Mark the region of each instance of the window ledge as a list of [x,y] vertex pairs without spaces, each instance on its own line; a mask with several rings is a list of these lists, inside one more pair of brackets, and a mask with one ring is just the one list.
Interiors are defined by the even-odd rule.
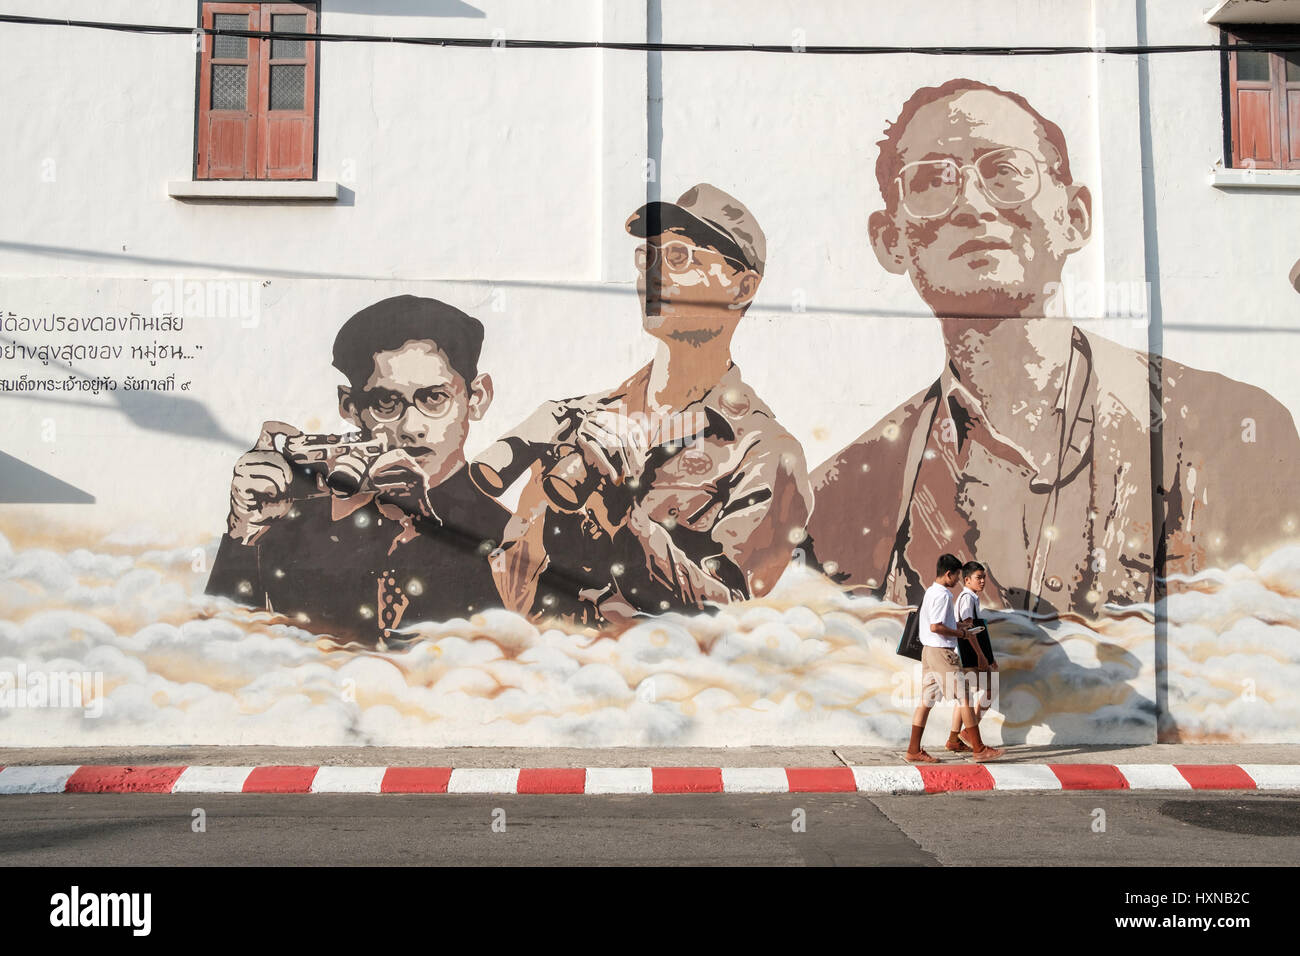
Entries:
[[1220,0],[1205,15],[1206,22],[1214,25],[1231,24],[1293,24],[1300,23],[1300,3],[1295,0]]
[[201,181],[173,181],[168,183],[168,194],[171,198],[183,201],[191,201],[336,202],[340,199],[338,182],[324,181],[269,180],[265,181],[205,180]]
[[1219,168],[1211,172],[1210,184],[1221,189],[1300,189],[1300,170],[1242,169],[1229,169]]

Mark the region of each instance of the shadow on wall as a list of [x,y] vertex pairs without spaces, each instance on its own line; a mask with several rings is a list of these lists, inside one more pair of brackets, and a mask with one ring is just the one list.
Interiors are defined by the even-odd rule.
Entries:
[[326,14],[337,13],[382,16],[413,16],[486,19],[485,12],[461,0],[332,0],[327,9]]
[[1140,676],[1142,665],[1138,657],[1120,645],[1100,640],[1090,645],[1097,657],[1097,666],[1086,666],[1073,660],[1061,642],[1050,634],[1056,622],[1030,623],[1020,617],[1014,622],[991,619],[995,650],[1000,666],[997,708],[1002,713],[1001,742],[1008,745],[1027,745],[1031,729],[1046,725],[1055,740],[1077,740],[1079,719],[1087,720],[1098,739],[1132,739],[1136,731],[1155,740],[1157,715],[1156,702],[1134,689],[1132,683]]
[[[108,397],[136,428],[166,433],[187,438],[218,442],[242,449],[246,443],[226,430],[215,418],[207,406],[197,399],[154,392],[126,392],[110,392]],[[51,399],[42,393],[38,399],[62,406],[79,406],[102,409],[113,407],[99,402]],[[10,396],[16,400],[36,400],[36,395],[20,395]]]
[[[153,392],[111,392],[109,396],[124,416],[137,428],[216,442],[242,449],[246,444],[225,430],[206,405],[196,399]],[[63,481],[21,460],[0,452],[0,503],[95,503],[95,496]],[[63,405],[75,405],[98,408],[112,408],[98,402],[67,400],[51,400],[42,392],[41,399]],[[25,400],[36,396],[12,395],[12,399]]]
[[123,414],[138,428],[169,433],[190,438],[219,442],[242,449],[245,443],[224,429],[206,405],[196,399],[172,395],[162,395],[155,392],[133,392],[129,393],[111,393]]
[[88,493],[1,451],[0,454],[0,503],[79,503],[95,503],[95,498]]

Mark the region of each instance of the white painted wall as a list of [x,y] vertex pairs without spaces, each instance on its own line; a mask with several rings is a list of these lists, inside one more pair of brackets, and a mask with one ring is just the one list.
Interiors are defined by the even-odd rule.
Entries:
[[[182,343],[201,352],[176,372],[191,383],[187,404],[140,407],[117,396],[0,396],[0,449],[96,495],[97,505],[0,506],[0,526],[15,548],[80,548],[110,533],[120,545],[211,543],[223,525],[231,463],[267,417],[324,429],[337,425],[330,347],[336,328],[359,307],[403,291],[442,298],[482,318],[488,330],[481,366],[496,378],[496,403],[468,442],[472,455],[544,400],[611,386],[652,354],[639,325],[626,218],[656,187],[666,199],[703,180],[732,191],[756,213],[768,236],[768,275],[734,347],[746,377],[818,463],[935,376],[943,357],[938,329],[906,280],[885,274],[869,251],[865,220],[878,201],[872,172],[876,141],[913,89],[963,75],[1019,91],[1065,130],[1076,178],[1092,187],[1097,228],[1091,245],[1068,266],[1075,282],[1143,282],[1149,249],[1158,253],[1164,354],[1262,386],[1300,414],[1300,379],[1294,372],[1300,300],[1285,278],[1300,252],[1300,193],[1221,192],[1206,181],[1223,154],[1219,57],[1213,52],[1150,57],[1150,141],[1155,217],[1144,220],[1139,62],[1113,53],[1020,58],[493,50],[330,43],[320,53],[319,177],[345,186],[345,201],[331,205],[186,204],[167,197],[166,184],[192,172],[195,60],[190,39],[0,24],[0,314],[147,315],[171,282],[223,276],[258,283],[256,316],[188,314]],[[639,41],[910,45],[1129,44],[1139,40],[1137,5],[1126,0],[914,0],[764,0],[553,0],[322,0],[324,32]],[[195,0],[9,0],[6,13],[193,26]],[[1207,0],[1142,0],[1149,43],[1216,43],[1218,33],[1201,19]],[[1148,342],[1147,322],[1079,316],[1086,325],[1137,348]],[[768,730],[709,731],[689,742],[758,742]],[[647,94],[661,77],[663,129],[647,131]],[[1035,729],[1040,738],[1094,735],[1087,722]],[[1,362],[0,377],[53,375],[38,363]],[[140,374],[138,364],[88,364],[88,374]],[[592,741],[640,741],[616,721]],[[848,730],[831,724],[803,732],[806,739],[842,739]],[[656,184],[641,177],[647,155],[661,160]],[[68,338],[3,333],[27,344]]]
[[[600,185],[600,53],[515,53],[507,51],[341,43],[322,45],[320,59],[319,178],[341,181],[355,196],[337,207],[192,206],[167,198],[166,182],[192,176],[195,57],[190,36],[150,36],[13,25],[0,30],[0,70],[11,112],[8,138],[19,147],[0,156],[0,171],[10,187],[8,241],[17,222],[36,251],[5,247],[3,274],[140,275],[293,273],[313,277],[473,278],[494,275],[533,279],[574,278],[594,275],[595,191]],[[370,16],[365,9],[435,8],[449,4],[327,2],[323,5],[322,30],[335,33],[492,36],[494,30],[542,39],[601,34],[601,5],[593,0],[540,4],[492,0],[473,4],[485,17]],[[192,0],[98,3],[29,1],[10,4],[8,13],[101,20],[193,25],[197,8]],[[55,184],[40,181],[41,162],[48,157],[58,164]]]
[[[1187,54],[1153,59],[1151,118],[1157,191],[1157,225],[1164,305],[1165,351],[1183,362],[1247,380],[1268,390],[1300,417],[1300,383],[1293,371],[1300,343],[1300,295],[1287,283],[1288,272],[1300,257],[1300,191],[1219,190],[1208,184],[1210,172],[1223,161],[1222,95],[1216,54]],[[1151,43],[1216,43],[1219,31],[1196,16],[1178,16],[1182,8],[1202,6],[1173,0],[1151,0]]]
[[[192,367],[195,396],[232,435],[249,436],[266,414],[327,420],[335,377],[324,361],[333,332],[351,310],[391,291],[437,294],[484,317],[499,398],[471,444],[523,417],[539,399],[608,385],[648,355],[631,293],[633,243],[621,224],[645,195],[647,55],[633,52],[492,50],[349,44],[322,46],[319,176],[345,185],[345,201],[332,205],[194,205],[167,198],[165,184],[191,173],[195,64],[190,39],[10,25],[0,28],[0,70],[10,133],[0,156],[0,180],[7,184],[0,234],[1,309],[26,314],[149,309],[155,282],[219,275],[268,279],[263,326],[224,332],[218,319],[190,321],[208,353]],[[719,184],[751,206],[769,236],[769,272],[735,350],[744,373],[804,444],[810,464],[820,461],[933,376],[941,359],[938,329],[905,280],[884,273],[870,252],[864,222],[879,200],[871,171],[877,138],[914,88],[963,74],[1020,91],[1065,129],[1077,177],[1093,189],[1098,225],[1093,243],[1068,266],[1073,280],[1128,282],[1145,278],[1136,60],[1115,54],[1020,58],[669,52],[661,55],[664,102],[659,190],[669,199],[699,180]],[[1285,279],[1300,250],[1300,196],[1220,191],[1206,182],[1222,151],[1218,56],[1201,53],[1151,58],[1151,129],[1166,354],[1259,384],[1296,409],[1300,392],[1289,358],[1300,301]],[[665,41],[896,45],[1136,42],[1133,4],[999,0],[958,12],[948,3],[850,3],[695,3],[667,0],[649,7]],[[514,0],[436,3],[325,1],[321,25],[325,32],[641,40],[647,36],[646,0],[536,4]],[[6,449],[72,481],[92,461],[111,470],[123,446],[165,459],[176,437],[139,433],[101,398],[74,413],[92,439],[74,449],[41,442],[32,421],[69,414],[58,402],[29,401],[7,414]],[[196,17],[192,0],[94,3],[55,0],[9,4],[12,13],[190,25]],[[1215,42],[1195,3],[1148,0],[1150,42]],[[228,447],[195,441],[193,485],[217,508]],[[1091,322],[1112,337],[1141,348],[1148,338],[1143,321]],[[131,503],[104,490],[105,518]],[[212,524],[209,515],[191,511],[195,531]]]
[[[326,44],[321,51],[319,176],[345,185],[345,201],[334,205],[199,205],[168,199],[164,184],[191,173],[195,58],[188,37],[156,37],[59,28],[0,27],[0,72],[12,131],[0,156],[0,180],[8,185],[0,237],[1,308],[22,314],[150,307],[154,281],[217,275],[269,277],[267,330],[240,330],[237,348],[208,350],[194,392],[232,434],[247,435],[272,407],[324,419],[333,380],[327,369],[319,388],[285,389],[295,375],[320,376],[330,335],[352,309],[387,291],[431,291],[484,316],[499,384],[497,407],[475,438],[520,419],[539,399],[605,385],[646,355],[631,294],[631,243],[621,224],[644,194],[646,54],[627,52],[444,49],[382,44]],[[880,270],[868,246],[864,221],[879,200],[871,173],[877,138],[913,89],[962,74],[1020,91],[1065,129],[1077,178],[1091,185],[1099,222],[1093,243],[1068,267],[1074,280],[1125,282],[1144,279],[1136,60],[1128,56],[996,57],[852,56],[662,53],[664,101],[660,190],[669,199],[699,180],[731,190],[759,216],[771,249],[764,287],[735,348],[742,369],[819,462],[932,376],[941,358],[938,330],[906,281]],[[1300,250],[1300,194],[1227,193],[1205,181],[1223,151],[1217,55],[1169,54],[1151,59],[1152,135],[1166,353],[1253,382],[1300,409],[1300,388],[1286,360],[1300,304],[1285,275]],[[999,0],[956,15],[950,4],[849,3],[720,3],[656,2],[664,41],[895,45],[1136,42],[1133,4]],[[509,0],[437,3],[325,1],[321,28],[342,33],[644,40],[648,21],[645,0],[538,4]],[[191,0],[95,3],[58,0],[10,4],[15,13],[190,25],[196,14]],[[1194,3],[1150,0],[1147,21],[1151,42],[1215,42]],[[6,447],[72,478],[95,452],[44,447],[14,414]],[[81,409],[91,431],[160,458],[169,447],[129,433],[112,411]],[[1148,338],[1142,321],[1092,324],[1137,347]],[[484,312],[493,287],[506,290],[503,313]],[[60,407],[36,401],[36,414],[62,416]],[[416,10],[443,9],[460,16],[413,16]],[[419,287],[413,280],[471,283]]]

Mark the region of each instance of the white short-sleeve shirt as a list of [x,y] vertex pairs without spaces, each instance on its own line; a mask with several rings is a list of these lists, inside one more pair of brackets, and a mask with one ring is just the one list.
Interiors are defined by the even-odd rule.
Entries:
[[956,638],[931,631],[931,624],[940,623],[955,631],[957,623],[952,596],[949,590],[939,583],[933,583],[926,591],[919,610],[918,623],[922,645],[954,649],[958,646]]
[[958,621],[962,621],[978,617],[982,614],[978,595],[968,587],[964,587],[956,599],[955,614]]

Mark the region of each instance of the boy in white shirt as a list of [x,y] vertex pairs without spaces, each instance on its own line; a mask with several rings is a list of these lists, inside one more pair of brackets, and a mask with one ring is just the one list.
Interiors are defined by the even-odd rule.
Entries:
[[966,726],[959,738],[971,747],[973,761],[984,762],[1003,756],[1004,750],[986,746],[982,741],[973,709],[967,701],[966,684],[956,642],[966,636],[966,630],[957,623],[951,591],[959,581],[963,562],[951,554],[942,554],[938,560],[935,581],[927,590],[918,613],[922,658],[922,699],[913,716],[910,743],[905,758],[909,763],[937,763],[936,759],[921,748],[921,740],[932,706],[946,696],[956,701],[960,715]]
[[[956,600],[955,614],[960,626],[973,627],[981,614],[980,598],[986,583],[986,570],[979,562],[969,561],[961,569],[963,587]],[[946,749],[955,752],[966,752],[971,749],[959,736],[962,723],[961,711],[955,708]],[[966,637],[975,651],[978,661],[975,670],[976,674],[987,674],[997,669],[996,663],[986,658],[976,634],[972,633]],[[977,723],[991,706],[991,698],[985,691],[992,678],[984,677],[985,686],[978,685],[981,692],[973,707]]]

